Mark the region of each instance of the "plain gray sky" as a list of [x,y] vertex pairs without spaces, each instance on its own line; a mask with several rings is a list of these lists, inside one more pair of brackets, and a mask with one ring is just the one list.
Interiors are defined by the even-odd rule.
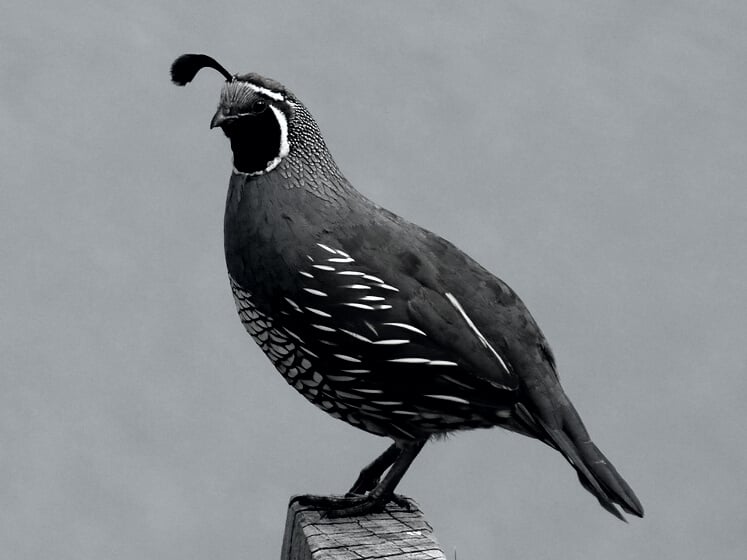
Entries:
[[498,430],[464,433],[426,448],[399,488],[420,503],[450,557],[455,547],[460,559],[742,559],[747,553],[747,429],[747,254],[747,5],[743,2],[337,2],[129,2],[14,2],[4,8],[0,32],[0,156],[3,162],[0,195],[0,553],[3,558],[116,559],[276,558],[279,553],[287,499],[292,493],[345,491],[361,467],[388,444],[322,414],[289,388],[242,329],[233,307],[222,255],[222,212],[230,169],[229,143],[209,126],[222,80],[208,71],[186,90],[169,84],[168,65],[182,52],[207,52],[234,72],[256,71],[278,79],[295,91],[314,113],[340,166],[354,184],[372,199],[452,240],[513,286],[527,303],[554,347],[564,384],[595,439],[636,490],[648,517],[624,525],[598,507],[560,455],[536,442]]

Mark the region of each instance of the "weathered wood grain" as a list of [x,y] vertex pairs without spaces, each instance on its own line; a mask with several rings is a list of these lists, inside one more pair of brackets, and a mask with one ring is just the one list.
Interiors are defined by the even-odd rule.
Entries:
[[294,497],[290,502],[280,560],[375,560],[385,558],[389,560],[445,560],[445,556],[432,535],[432,529],[415,503],[408,499],[410,510],[394,504],[389,504],[384,512],[360,517],[333,519],[327,518],[322,511],[298,504]]

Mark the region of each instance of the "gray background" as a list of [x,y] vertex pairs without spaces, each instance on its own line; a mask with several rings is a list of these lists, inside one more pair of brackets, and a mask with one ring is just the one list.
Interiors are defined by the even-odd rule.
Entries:
[[648,516],[625,525],[604,512],[582,488],[560,455],[531,440],[497,430],[466,433],[427,447],[400,487],[423,507],[450,557],[455,547],[460,560],[580,558],[744,558],[747,547],[746,343],[747,215],[747,10],[745,2],[417,2],[177,3],[135,2],[123,7],[83,1],[5,6],[0,30],[0,153],[2,160],[0,214],[0,558],[81,559],[276,558],[288,499],[294,492],[340,492],[386,443],[317,412],[284,383],[241,328],[231,300],[222,253],[222,211],[230,167],[228,142],[208,127],[222,79],[207,71],[188,89],[176,89],[167,80],[170,61],[183,52],[208,52],[234,72],[257,71],[284,81],[311,107],[341,168],[369,197],[454,241],[512,285],[527,303],[555,348],[565,386],[597,440],[639,494]]

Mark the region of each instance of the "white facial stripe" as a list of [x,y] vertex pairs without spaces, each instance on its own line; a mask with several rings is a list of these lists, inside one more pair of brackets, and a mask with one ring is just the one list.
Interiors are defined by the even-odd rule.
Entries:
[[472,321],[456,298],[450,293],[445,293],[446,297],[462,316],[467,324],[477,336],[480,341],[498,360],[506,373],[510,375],[510,372],[506,364],[502,358],[487,340]]
[[270,104],[270,108],[274,113],[279,125],[281,134],[280,135],[280,149],[277,157],[270,161],[264,172],[264,173],[268,172],[277,167],[283,158],[288,155],[289,151],[287,120],[283,112]]
[[285,114],[279,109],[272,105],[270,105],[270,109],[274,112],[281,130],[280,147],[278,158],[282,158],[289,154],[288,131],[288,123]]

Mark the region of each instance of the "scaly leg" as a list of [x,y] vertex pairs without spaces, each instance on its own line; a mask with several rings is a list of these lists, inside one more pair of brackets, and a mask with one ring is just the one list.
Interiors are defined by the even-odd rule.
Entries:
[[376,487],[379,483],[381,475],[394,463],[402,451],[395,442],[389,447],[383,453],[368,465],[362,469],[357,479],[351,489],[349,490],[348,495],[362,495]]
[[[388,502],[394,500],[399,504],[401,501],[394,496],[394,490],[414,460],[425,444],[427,440],[421,440],[410,442],[400,442],[394,445],[400,449],[399,454],[382,481],[364,496],[357,496],[336,497],[307,495],[299,497],[297,501],[302,505],[307,505],[327,510],[328,517],[333,518],[359,516],[374,512],[382,511]],[[379,460],[386,456],[390,451],[389,449],[374,462],[380,469]],[[385,463],[381,460],[381,464]]]

